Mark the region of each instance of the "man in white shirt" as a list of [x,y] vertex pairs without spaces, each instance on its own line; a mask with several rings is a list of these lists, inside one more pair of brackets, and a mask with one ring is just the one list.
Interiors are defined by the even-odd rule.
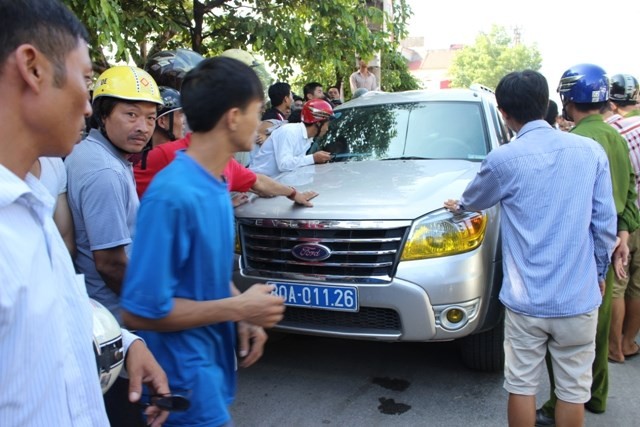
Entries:
[[[67,8],[57,0],[0,0],[0,90],[3,96],[0,102],[0,120],[8,124],[0,143],[0,289],[0,426],[108,426],[92,343],[92,312],[83,281],[76,275],[68,252],[53,220],[54,199],[40,182],[28,172],[40,156],[66,156],[79,139],[84,125],[84,118],[91,113],[86,82],[93,72],[88,53],[86,30]],[[143,380],[153,393],[169,393],[166,376],[142,341],[123,331],[126,365],[131,382],[129,399],[136,402],[141,396]],[[147,421],[154,426],[160,426],[168,414],[159,412],[156,408],[149,412]]]
[[369,91],[378,90],[378,85],[377,80],[375,75],[369,71],[367,62],[361,58],[359,58],[359,70],[351,74],[350,79],[350,83],[351,93],[354,94],[357,89],[362,88],[366,89]]
[[306,154],[310,147],[314,137],[321,137],[328,131],[329,121],[334,117],[332,107],[327,101],[319,99],[312,99],[303,105],[301,116],[302,122],[286,124],[276,129],[264,143],[253,159],[249,167],[253,172],[263,174],[273,178],[284,172],[292,171],[300,167],[314,164],[327,163],[331,158],[331,153],[324,151],[318,151],[312,154]]

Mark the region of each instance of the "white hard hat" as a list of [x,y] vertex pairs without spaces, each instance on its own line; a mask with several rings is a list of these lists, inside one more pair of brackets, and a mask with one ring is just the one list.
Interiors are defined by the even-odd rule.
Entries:
[[100,382],[103,394],[111,387],[117,378],[122,368],[124,361],[124,353],[123,349],[121,329],[115,317],[100,303],[92,299],[89,300],[92,306],[93,322],[93,342]]

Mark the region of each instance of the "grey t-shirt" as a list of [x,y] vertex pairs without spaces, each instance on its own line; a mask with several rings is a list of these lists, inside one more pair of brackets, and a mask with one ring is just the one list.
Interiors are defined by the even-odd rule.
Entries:
[[136,216],[139,205],[131,163],[126,158],[124,154],[116,149],[99,131],[94,129],[73,151],[65,160],[68,178],[68,199],[74,223],[77,252],[75,262],[78,272],[84,274],[88,293],[90,297],[95,299],[104,305],[121,321],[118,295],[109,289],[96,269],[92,251],[108,249],[124,245],[128,257],[134,233]]

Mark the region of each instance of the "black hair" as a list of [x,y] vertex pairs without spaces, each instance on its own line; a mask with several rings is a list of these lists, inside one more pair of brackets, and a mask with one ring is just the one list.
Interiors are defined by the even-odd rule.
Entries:
[[614,100],[610,98],[609,101],[614,103],[616,106],[623,107],[633,106],[637,105],[637,101],[635,100],[628,100],[622,101],[618,100]]
[[288,123],[300,123],[301,121],[301,109],[295,109],[297,110],[292,110],[288,118]]
[[226,57],[216,57],[203,60],[185,76],[181,90],[181,103],[190,129],[195,132],[207,132],[214,128],[218,122],[227,111],[233,108],[245,109],[251,101],[257,100],[262,101],[264,96],[262,85],[256,73],[249,67],[238,60]]
[[496,100],[500,109],[510,116],[516,121],[521,124],[525,124],[531,121],[543,119],[546,115],[549,103],[549,93],[547,81],[541,73],[533,70],[523,70],[525,71],[512,72],[503,77],[498,84],[495,92]]
[[556,126],[557,117],[559,113],[558,107],[555,101],[551,100],[549,100],[549,102],[545,119],[552,127]]
[[291,87],[288,83],[282,82],[276,82],[269,87],[268,91],[268,95],[272,106],[277,106],[283,103],[285,98],[291,95]]
[[92,105],[93,115],[93,122],[98,124],[100,129],[102,126],[103,120],[111,114],[116,105],[120,102],[127,102],[113,97],[105,96],[101,96],[93,101]]
[[594,110],[598,110],[599,114],[606,110],[607,105],[608,101],[601,101],[603,102],[589,103],[573,103],[575,107],[579,112],[584,112],[582,113],[589,112]]
[[311,82],[306,84],[303,88],[303,92],[305,100],[306,100],[308,94],[314,95],[313,94],[313,93],[317,87],[323,87],[321,86],[323,85],[318,82]]
[[50,60],[54,67],[54,84],[59,87],[64,84],[66,77],[66,55],[77,47],[80,38],[88,42],[89,38],[87,31],[73,13],[58,0],[0,0],[0,64],[1,68],[10,54],[23,44],[31,44]]

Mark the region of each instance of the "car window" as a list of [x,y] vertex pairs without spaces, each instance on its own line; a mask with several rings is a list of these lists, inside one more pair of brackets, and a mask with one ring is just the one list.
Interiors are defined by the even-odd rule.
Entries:
[[408,129],[406,146],[404,156],[410,156],[432,158],[446,158],[476,160],[485,158],[487,151],[487,138],[480,103],[462,102],[430,102],[418,104],[412,109]]
[[331,122],[329,130],[319,145],[323,149],[335,155],[334,161],[380,160],[398,158],[463,159],[468,160],[482,160],[488,152],[487,131],[480,103],[468,102],[423,102],[419,103],[391,104],[341,109],[339,118]]
[[407,124],[412,104],[396,104],[367,107],[353,108],[340,111],[339,118],[330,123],[329,130],[320,144],[325,151],[329,151],[335,156],[334,161],[352,161],[389,158],[403,155],[406,138]]

